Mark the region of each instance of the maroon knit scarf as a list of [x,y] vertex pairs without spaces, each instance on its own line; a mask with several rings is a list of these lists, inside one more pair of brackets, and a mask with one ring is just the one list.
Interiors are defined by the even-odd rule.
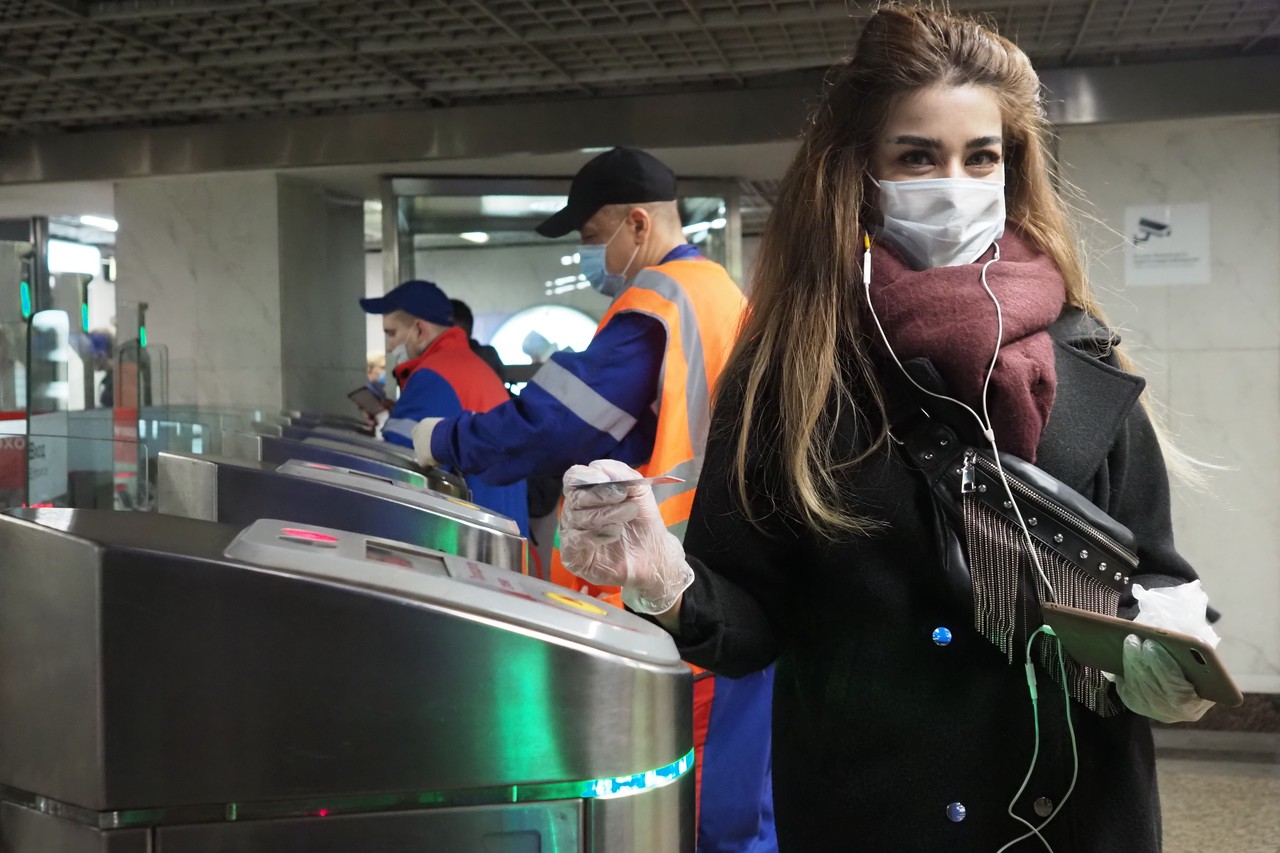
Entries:
[[[945,381],[945,392],[981,414],[983,385],[995,345],[998,325],[995,306],[981,285],[982,266],[993,257],[994,248],[973,264],[917,271],[910,269],[891,247],[879,241],[872,249],[871,300],[898,359],[927,358]],[[988,406],[999,449],[1034,463],[1040,435],[1051,413],[1056,387],[1053,345],[1046,328],[1059,316],[1065,299],[1065,283],[1055,264],[1009,225],[999,242],[1001,258],[987,269],[987,282],[1000,303],[1004,319],[1001,347],[988,392]],[[870,332],[883,352],[883,342],[872,325]]]

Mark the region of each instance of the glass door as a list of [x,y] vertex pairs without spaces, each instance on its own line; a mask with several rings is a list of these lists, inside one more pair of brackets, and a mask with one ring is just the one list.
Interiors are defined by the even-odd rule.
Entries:
[[[592,290],[579,273],[575,251],[579,238],[576,232],[554,240],[535,234],[534,227],[565,204],[571,177],[552,179],[498,178],[402,178],[385,179],[383,186],[383,265],[385,290],[414,277],[436,282],[450,297],[466,302],[474,317],[473,338],[484,344],[500,345],[499,355],[505,365],[535,365],[557,349],[583,347],[611,301]],[[731,181],[683,180],[679,205],[685,235],[705,256],[724,265],[735,279],[741,281],[741,240],[738,185]]]

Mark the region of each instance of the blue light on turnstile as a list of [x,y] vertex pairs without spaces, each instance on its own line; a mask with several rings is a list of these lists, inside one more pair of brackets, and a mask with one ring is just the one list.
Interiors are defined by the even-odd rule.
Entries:
[[586,798],[608,799],[634,795],[670,784],[688,772],[694,765],[694,753],[692,750],[677,761],[662,767],[639,774],[597,779],[585,784],[582,796]]

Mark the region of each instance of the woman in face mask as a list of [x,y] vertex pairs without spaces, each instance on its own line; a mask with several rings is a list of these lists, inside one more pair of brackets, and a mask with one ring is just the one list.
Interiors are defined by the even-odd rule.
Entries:
[[[774,798],[783,853],[841,849],[1143,853],[1161,849],[1150,719],[1196,719],[1206,708],[1172,662],[1141,646],[1113,686],[1096,672],[1068,676],[1047,637],[1023,657],[1024,642],[1040,624],[1040,601],[1097,592],[1099,611],[1133,615],[1131,584],[1185,586],[1196,577],[1172,546],[1169,494],[1161,443],[1139,395],[1143,384],[1105,323],[1084,274],[1066,206],[1051,182],[1041,86],[1027,57],[1015,45],[967,19],[890,3],[869,18],[853,56],[831,72],[759,246],[751,307],[719,395],[701,482],[684,545],[659,527],[648,486],[569,491],[560,536],[566,566],[592,582],[624,585],[624,599],[668,628],[688,661],[734,677],[777,662],[774,700]],[[1020,551],[1022,530],[1014,530],[996,559],[1006,587],[969,572],[970,540],[940,508],[931,481],[955,472],[932,470],[960,445],[1033,462],[1131,531],[1142,575],[1116,574],[1118,592],[1054,565],[1047,576]],[[627,479],[635,474],[616,462],[571,470],[565,480]]]

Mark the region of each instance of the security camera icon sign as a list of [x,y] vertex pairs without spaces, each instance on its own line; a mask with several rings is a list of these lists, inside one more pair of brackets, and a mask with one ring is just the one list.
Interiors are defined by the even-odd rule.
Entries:
[[1137,233],[1132,236],[1132,242],[1136,245],[1146,242],[1153,237],[1171,237],[1172,230],[1171,225],[1147,218],[1139,218]]

